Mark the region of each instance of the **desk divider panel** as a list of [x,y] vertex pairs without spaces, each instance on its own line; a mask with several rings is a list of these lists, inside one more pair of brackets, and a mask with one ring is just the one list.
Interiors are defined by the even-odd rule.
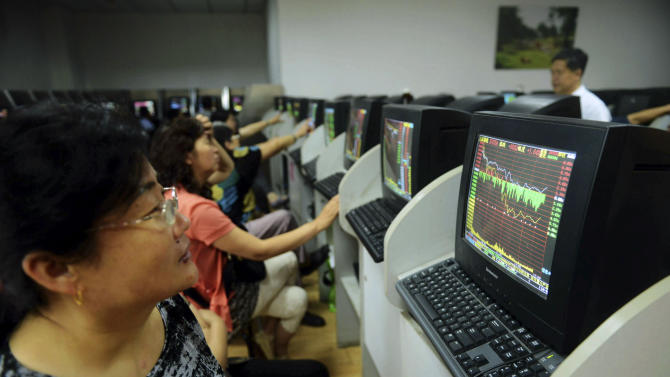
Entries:
[[349,169],[343,178],[339,186],[340,202],[339,223],[343,230],[357,239],[357,236],[345,217],[346,213],[355,208],[382,196],[381,183],[381,149],[379,145],[376,145],[359,158]]
[[458,195],[462,170],[462,166],[458,166],[439,177],[423,188],[401,211],[395,218],[389,227],[385,236],[384,243],[385,293],[389,301],[398,308],[405,310],[405,304],[395,289],[395,285],[400,275],[438,258],[454,254]]

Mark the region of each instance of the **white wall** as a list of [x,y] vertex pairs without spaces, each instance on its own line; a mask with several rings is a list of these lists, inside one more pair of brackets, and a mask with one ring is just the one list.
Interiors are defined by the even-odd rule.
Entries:
[[264,14],[124,14],[76,13],[74,17],[74,43],[78,72],[85,88],[187,88],[192,87],[213,88],[225,86],[241,86],[251,83],[268,81],[265,18]]
[[458,96],[470,95],[483,90],[522,89],[526,91],[551,89],[548,70],[494,70],[494,62],[498,9],[499,5],[579,6],[575,46],[585,49],[590,58],[584,79],[585,85],[594,88],[669,86],[670,36],[670,3],[666,0],[554,0],[550,2],[522,0],[511,3],[507,0],[281,0],[277,2],[278,32],[280,57],[278,62],[282,82],[288,94],[330,98],[343,94],[398,94],[407,87],[416,95],[448,92]]

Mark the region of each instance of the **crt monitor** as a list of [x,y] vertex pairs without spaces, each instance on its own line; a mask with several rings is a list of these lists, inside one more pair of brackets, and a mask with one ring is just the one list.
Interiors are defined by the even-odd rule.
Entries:
[[284,111],[288,112],[292,117],[293,115],[293,98],[291,97],[283,97],[284,101]]
[[383,197],[393,200],[397,200],[400,207],[430,182],[449,170],[462,164],[468,127],[470,123],[471,113],[460,110],[418,105],[402,105],[390,104],[384,106],[382,112],[382,151],[381,164]]
[[133,100],[133,105],[134,111],[136,116],[140,116],[140,110],[142,107],[146,107],[151,117],[154,117],[156,114],[156,108],[155,101],[151,100],[135,100],[134,102]]
[[350,118],[347,130],[345,143],[344,164],[345,169],[347,169],[373,146],[378,144],[380,140],[380,128],[381,112],[384,102],[367,98],[359,98],[353,100],[351,105]]
[[35,101],[27,90],[9,90],[9,95],[11,96],[14,103],[17,107],[32,105]]
[[242,95],[232,95],[230,98],[231,103],[229,107],[238,113],[242,111],[243,107],[244,100],[244,96]]
[[33,96],[38,102],[47,101],[51,101],[52,99],[48,91],[44,90],[35,90],[33,91],[32,92]]
[[547,94],[545,95],[527,95],[521,96],[512,102],[506,104],[498,110],[502,112],[521,113],[548,115],[577,118],[581,118],[581,110],[579,97],[567,95]]
[[416,99],[412,102],[414,104],[443,107],[447,105],[455,100],[454,96],[450,94],[439,94],[437,95],[423,96]]
[[318,126],[322,125],[324,121],[324,112],[323,114],[325,100],[319,99],[310,99],[308,108],[309,110],[308,117],[311,119],[310,126],[313,129]]
[[499,95],[486,95],[479,95],[463,97],[455,100],[447,105],[447,107],[458,109],[465,111],[472,112],[478,111],[497,110],[504,105],[504,98]]
[[518,97],[524,95],[524,92],[515,91],[511,90],[504,90],[499,94],[503,96],[504,102],[506,104],[513,101],[514,100]]
[[173,96],[168,98],[168,110],[177,110],[181,113],[188,113],[189,109],[190,102],[188,97],[182,96]]
[[346,131],[350,114],[350,102],[346,100],[339,100],[341,101],[327,102],[324,103],[324,110],[323,112],[324,124],[326,128],[324,133],[325,137],[325,144],[327,145],[335,139],[340,134]]
[[276,111],[283,112],[284,110],[284,97],[280,96],[276,96],[275,98],[274,96],[274,108]]
[[670,211],[667,190],[670,185],[670,133],[645,127],[548,116],[491,112],[473,114],[467,143],[459,194],[456,224],[455,258],[472,279],[517,320],[560,354],[567,355],[601,323],[620,307],[654,283],[670,274],[670,240],[667,236],[667,215]]
[[300,122],[308,117],[308,110],[309,100],[305,98],[293,98],[291,102],[292,102],[292,114],[296,123]]

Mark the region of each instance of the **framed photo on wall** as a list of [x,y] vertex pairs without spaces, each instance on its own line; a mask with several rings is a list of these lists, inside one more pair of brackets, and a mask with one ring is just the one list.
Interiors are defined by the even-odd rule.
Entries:
[[495,69],[545,69],[550,67],[552,57],[562,49],[574,46],[578,12],[578,7],[551,7],[531,5],[521,6],[501,6],[499,10],[495,62]]

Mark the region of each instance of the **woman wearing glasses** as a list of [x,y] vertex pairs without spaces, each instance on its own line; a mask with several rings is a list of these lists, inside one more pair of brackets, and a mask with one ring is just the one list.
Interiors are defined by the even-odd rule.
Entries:
[[[191,119],[184,119],[176,121],[154,139],[151,150],[151,159],[158,173],[159,181],[166,185],[176,185],[180,201],[180,210],[192,221],[192,227],[185,232],[191,241],[193,258],[200,272],[200,278],[194,289],[209,303],[209,308],[224,318],[229,332],[250,318],[265,316],[273,318],[266,322],[264,332],[270,339],[269,344],[260,344],[267,356],[286,358],[288,349],[288,342],[296,331],[305,312],[307,303],[306,293],[302,288],[295,285],[297,277],[297,259],[292,250],[305,243],[330,225],[337,215],[339,208],[339,198],[335,198],[325,206],[321,214],[313,221],[284,234],[266,239],[259,239],[239,228],[223,213],[211,198],[208,181],[213,173],[221,170],[221,152],[209,132],[205,132],[198,121]],[[247,259],[264,261],[268,272],[266,278],[254,284],[242,284],[232,287],[225,287],[223,279],[223,271],[228,259],[224,251]]]
[[0,220],[0,241],[0,375],[40,377],[45,375],[68,376],[224,376],[226,338],[212,313],[195,311],[207,326],[209,347],[193,312],[178,293],[197,282],[198,270],[190,256],[188,239],[184,233],[190,225],[189,220],[178,212],[174,189],[162,189],[143,153],[145,142],[138,125],[96,105],[41,105],[34,108],[19,110],[0,123]]

